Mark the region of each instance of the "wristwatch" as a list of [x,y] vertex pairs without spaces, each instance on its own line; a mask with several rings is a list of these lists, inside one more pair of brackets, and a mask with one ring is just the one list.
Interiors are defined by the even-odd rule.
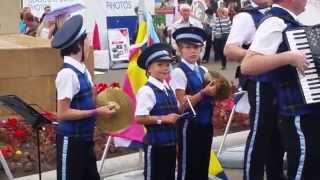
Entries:
[[162,124],[162,120],[161,119],[157,119],[156,122],[159,126],[160,125]]

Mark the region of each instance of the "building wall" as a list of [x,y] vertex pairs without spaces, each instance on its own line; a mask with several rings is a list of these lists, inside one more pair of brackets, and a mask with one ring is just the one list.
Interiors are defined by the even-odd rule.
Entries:
[[21,1],[19,0],[1,0],[0,13],[0,34],[14,34],[19,32],[18,24],[19,22],[19,14],[21,3]]

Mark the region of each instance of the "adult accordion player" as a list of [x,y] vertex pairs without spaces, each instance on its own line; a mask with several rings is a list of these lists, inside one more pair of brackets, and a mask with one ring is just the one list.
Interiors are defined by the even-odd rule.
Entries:
[[288,45],[291,50],[298,50],[304,53],[309,63],[308,67],[303,74],[297,71],[300,88],[304,98],[304,102],[307,104],[320,103],[320,24],[313,26],[304,26],[286,31],[285,33],[286,37],[286,41]]

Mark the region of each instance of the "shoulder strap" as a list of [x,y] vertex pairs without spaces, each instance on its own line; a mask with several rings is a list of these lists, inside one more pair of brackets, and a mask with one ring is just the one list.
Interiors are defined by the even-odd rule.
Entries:
[[259,25],[263,18],[264,18],[265,14],[259,11],[259,10],[263,8],[259,8],[247,7],[249,8],[242,9],[241,12],[245,12],[249,14],[252,18],[254,22],[255,27],[258,28]]

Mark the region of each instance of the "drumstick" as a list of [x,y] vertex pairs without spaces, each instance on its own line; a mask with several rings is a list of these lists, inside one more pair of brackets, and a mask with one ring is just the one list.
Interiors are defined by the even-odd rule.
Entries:
[[188,96],[186,96],[187,101],[189,106],[192,111],[193,115],[196,116],[196,113],[194,109]]

